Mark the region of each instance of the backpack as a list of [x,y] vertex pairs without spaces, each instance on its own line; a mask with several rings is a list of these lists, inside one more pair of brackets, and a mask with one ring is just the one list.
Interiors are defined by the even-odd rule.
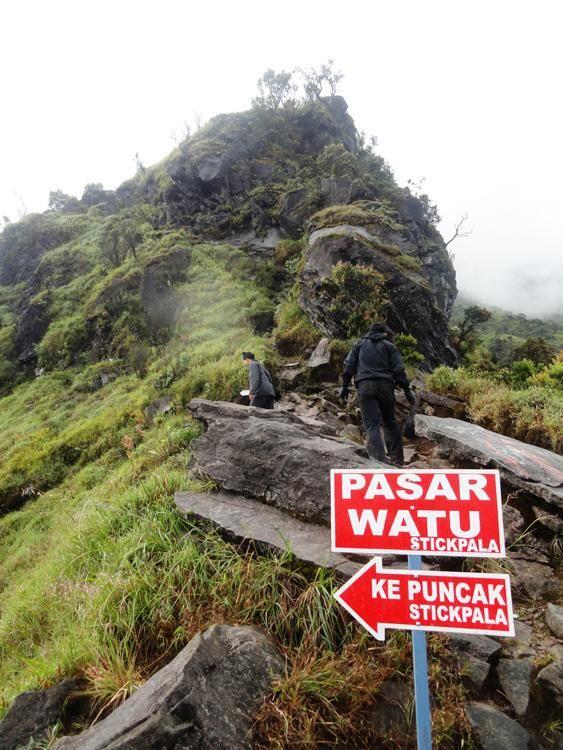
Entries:
[[260,372],[261,378],[264,371],[273,388],[274,392],[274,400],[277,401],[281,400],[282,395],[274,382],[270,373],[262,363],[260,366]]

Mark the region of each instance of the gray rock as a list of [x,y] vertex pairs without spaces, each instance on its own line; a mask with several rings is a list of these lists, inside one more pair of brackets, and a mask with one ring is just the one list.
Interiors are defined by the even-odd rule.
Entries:
[[359,428],[355,425],[351,424],[347,424],[340,433],[341,437],[357,444],[362,445],[363,443],[363,437],[361,432]]
[[202,493],[176,492],[175,497],[175,504],[183,515],[210,522],[224,538],[232,542],[251,541],[261,550],[265,548],[279,552],[291,551],[296,559],[308,565],[336,570],[344,578],[352,577],[361,566],[350,561],[342,555],[331,551],[330,529],[297,520],[274,508],[266,506],[260,502],[238,495],[230,495],[226,493]]
[[11,750],[28,744],[31,740],[40,741],[46,736],[49,728],[57,724],[64,716],[65,704],[73,691],[77,689],[78,683],[73,679],[67,679],[62,682],[47,689],[22,693],[16,697],[11,706],[0,722],[0,747],[6,750]]
[[427,438],[439,444],[446,454],[464,464],[499,469],[502,479],[510,485],[519,488],[556,506],[563,507],[563,458],[552,452],[485,429],[470,423],[455,419],[416,415],[416,434]]
[[563,534],[563,519],[548,513],[535,506],[532,509],[538,524],[543,527],[556,534]]
[[548,693],[552,695],[560,706],[563,706],[563,660],[557,660],[552,662],[541,670],[537,676],[537,683],[544,688]]
[[504,652],[509,653],[511,657],[523,656],[531,654],[530,645],[532,640],[533,630],[532,626],[518,619],[514,620],[515,634],[514,638],[506,638],[498,639],[501,643]]
[[504,526],[505,542],[507,546],[514,544],[521,536],[524,529],[524,519],[519,510],[512,506],[503,505],[502,511],[503,515]]
[[530,738],[528,732],[515,721],[496,708],[486,703],[475,702],[467,705],[466,714],[474,733],[481,744],[483,750],[528,750]]
[[352,182],[349,177],[340,177],[336,178],[322,178],[320,182],[320,186],[323,199],[324,206],[344,205],[349,203],[352,195]]
[[508,659],[502,658],[499,662],[496,669],[497,674],[503,693],[510,702],[517,716],[524,716],[527,710],[530,698],[530,683],[533,667],[532,660],[528,658],[516,659]]
[[330,343],[330,339],[326,338],[322,338],[319,342],[308,361],[307,362],[307,367],[314,369],[320,367],[329,363],[331,358]]
[[473,635],[455,634],[450,637],[450,644],[457,650],[470,655],[489,662],[497,655],[501,648],[501,644],[492,639],[487,636],[481,635]]
[[291,237],[296,239],[300,236],[304,222],[311,212],[311,197],[307,188],[300,188],[287,193],[282,200],[279,215],[279,222],[283,230]]
[[399,733],[402,738],[408,733],[412,722],[412,713],[410,709],[412,705],[412,692],[405,682],[394,679],[387,679],[381,684],[374,703],[367,712],[366,720],[379,735],[386,736]]
[[548,603],[545,612],[545,619],[546,623],[550,629],[558,638],[563,639],[563,607],[552,603]]
[[256,628],[245,626],[214,625],[203,633],[197,634],[172,662],[160,670],[127,700],[105,719],[79,735],[62,739],[56,746],[57,750],[171,750],[178,749],[217,750],[250,749],[252,745],[251,733],[253,716],[271,687],[273,676],[280,675],[284,668],[283,660],[269,639]]
[[491,666],[489,663],[467,653],[461,664],[463,674],[473,694],[478,697],[481,693],[484,683],[490,672]]
[[311,420],[306,421],[285,411],[272,411],[244,407],[228,403],[194,399],[188,406],[193,415],[204,423],[206,430],[203,435],[192,443],[191,469],[210,477],[226,490],[252,497],[284,510],[297,517],[326,525],[330,524],[330,492],[329,477],[331,468],[385,468],[385,465],[367,458],[364,451],[348,442],[328,435],[334,430],[329,425]]
[[553,577],[553,571],[549,566],[534,562],[525,559],[517,558],[511,555],[509,559],[513,572],[511,579],[512,586],[515,596],[522,598],[536,600],[542,597],[552,590],[553,590],[556,584]]

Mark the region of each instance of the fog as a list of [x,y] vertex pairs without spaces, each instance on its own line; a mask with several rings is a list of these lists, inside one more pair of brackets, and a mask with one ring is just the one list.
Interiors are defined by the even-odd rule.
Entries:
[[248,107],[259,75],[268,67],[278,69],[319,64],[332,57],[345,75],[340,87],[359,128],[378,137],[378,151],[389,161],[400,183],[425,177],[424,189],[437,204],[443,219],[439,227],[448,240],[461,214],[467,214],[471,235],[452,243],[460,291],[482,302],[537,316],[563,312],[563,260],[560,212],[563,153],[560,142],[563,125],[560,85],[563,56],[559,39],[562,16],[558,2],[457,2],[393,0],[350,4],[321,1],[273,3],[261,2],[194,4],[164,0],[158,3],[101,0],[95,4],[9,0],[3,4],[0,56],[3,112],[0,122],[0,214],[15,219],[24,212],[45,210],[52,188],[79,195],[87,182],[99,182],[112,189],[134,173],[136,152],[146,166],[163,158],[175,145],[172,134],[181,132],[185,123]]

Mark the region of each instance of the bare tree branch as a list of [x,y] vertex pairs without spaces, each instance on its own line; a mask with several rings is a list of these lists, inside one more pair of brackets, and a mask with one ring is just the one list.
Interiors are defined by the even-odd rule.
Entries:
[[455,239],[466,237],[472,234],[472,229],[461,231],[464,223],[468,220],[468,214],[463,214],[460,219],[455,228],[454,234],[449,240],[445,242],[446,249]]

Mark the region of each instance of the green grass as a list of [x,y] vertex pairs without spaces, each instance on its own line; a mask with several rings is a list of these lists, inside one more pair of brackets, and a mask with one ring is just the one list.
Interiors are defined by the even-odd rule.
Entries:
[[537,385],[521,389],[516,389],[501,381],[494,374],[474,373],[464,368],[454,369],[447,367],[438,367],[427,379],[427,386],[438,393],[458,395],[467,401],[469,417],[478,424],[492,430],[560,453],[563,449],[563,393],[554,387]]
[[[53,372],[16,387],[11,395],[0,400],[0,485],[5,497],[33,485],[34,492],[20,510],[0,516],[0,705],[5,709],[21,691],[51,684],[70,674],[80,676],[92,719],[114,708],[203,628],[217,622],[252,623],[266,629],[288,659],[288,671],[277,683],[256,720],[257,745],[262,748],[308,747],[339,742],[379,742],[381,747],[396,748],[392,742],[376,737],[365,720],[382,680],[395,673],[410,679],[408,637],[393,634],[387,646],[376,645],[339,608],[332,596],[336,583],[326,571],[310,572],[297,567],[290,553],[265,558],[223,542],[217,535],[189,524],[174,510],[173,495],[179,489],[209,490],[211,486],[189,480],[186,470],[192,441],[201,428],[184,414],[183,405],[195,395],[229,399],[247,381],[239,352],[252,348],[260,357],[270,353],[270,341],[255,335],[248,319],[270,303],[264,291],[245,278],[244,260],[239,251],[223,246],[195,246],[187,282],[180,290],[186,305],[172,341],[152,352],[144,379],[130,373],[122,360]],[[437,747],[452,747],[466,732],[462,719],[460,687],[450,681],[453,668],[437,674],[436,723],[447,728],[438,734]],[[174,411],[147,423],[142,408],[162,392],[172,394]],[[100,388],[98,377],[110,371],[116,378]],[[437,659],[442,647],[438,640],[433,647]]]

